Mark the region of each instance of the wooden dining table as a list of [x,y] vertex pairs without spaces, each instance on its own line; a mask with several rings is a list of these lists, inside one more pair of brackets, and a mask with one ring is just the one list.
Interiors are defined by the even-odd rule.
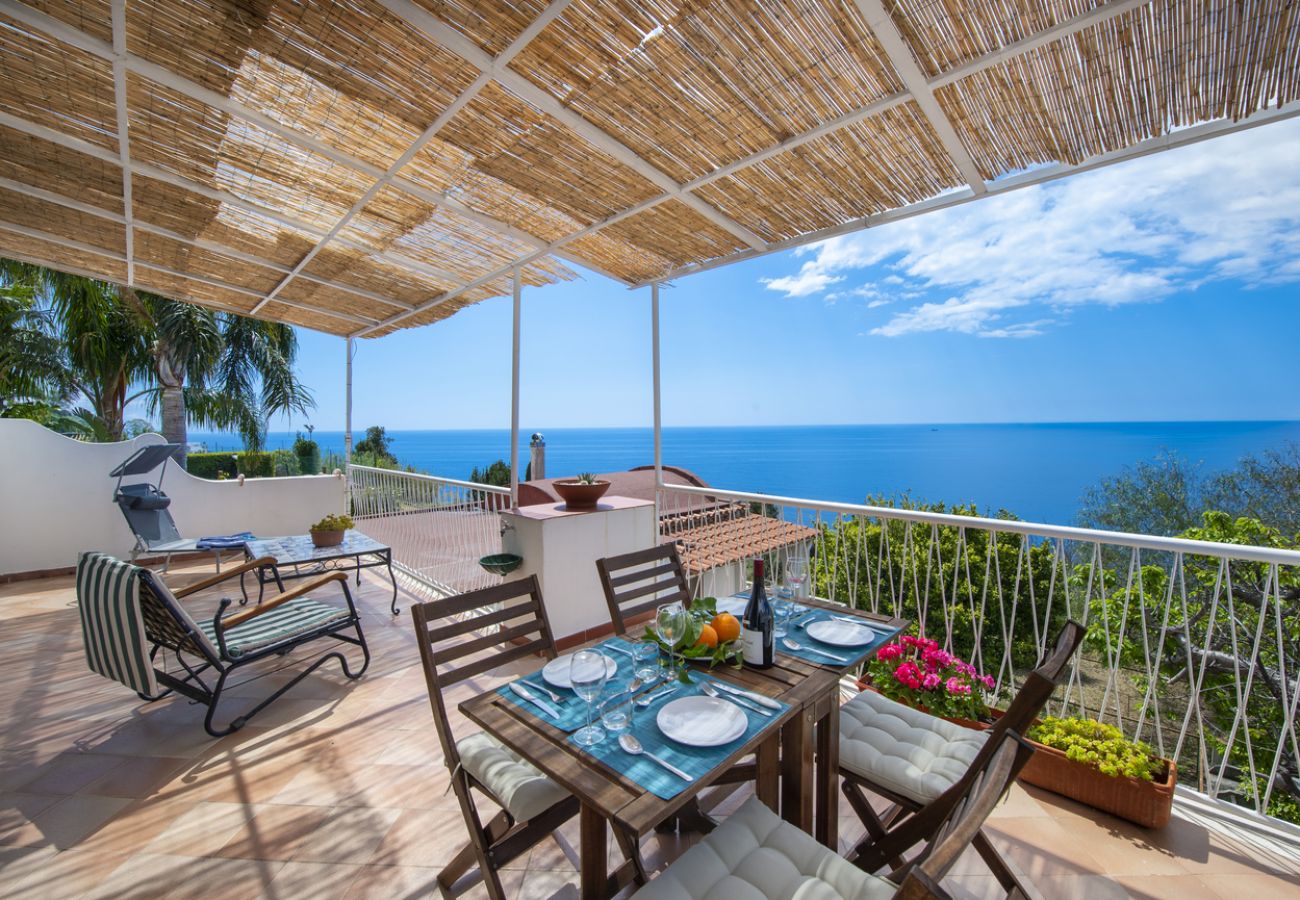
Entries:
[[[878,644],[851,656],[849,650],[841,653],[851,662],[816,664],[787,654],[779,645],[775,665],[767,670],[718,666],[709,675],[788,704],[766,727],[736,745],[708,771],[671,799],[663,799],[592,757],[569,741],[569,735],[492,689],[460,704],[462,713],[580,800],[580,884],[582,897],[597,900],[617,891],[635,876],[630,860],[611,873],[608,869],[608,841],[610,824],[634,843],[673,816],[692,807],[700,792],[712,785],[735,780],[738,764],[752,755],[753,761],[740,768],[755,784],[755,792],[762,801],[827,846],[838,849],[838,814],[839,684],[842,676],[868,658]],[[803,599],[801,605],[859,617],[879,630],[895,631],[907,626],[904,620],[846,609],[843,605]]]

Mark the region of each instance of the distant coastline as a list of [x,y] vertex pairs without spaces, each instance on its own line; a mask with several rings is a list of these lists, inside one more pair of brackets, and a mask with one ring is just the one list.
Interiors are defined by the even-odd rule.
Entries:
[[[895,496],[905,493],[918,500],[977,504],[982,511],[1008,510],[1023,519],[1060,524],[1073,522],[1083,490],[1133,464],[1171,451],[1211,472],[1234,466],[1241,457],[1300,441],[1300,421],[1092,422],[974,424],[665,427],[664,462],[692,470],[716,487],[839,502],[861,502],[869,495]],[[542,428],[547,440],[547,475],[620,470],[652,462],[651,428]],[[389,431],[395,453],[401,462],[444,477],[465,478],[472,469],[509,455],[508,429]],[[212,450],[234,448],[240,443],[234,435],[191,432],[191,440],[204,442]],[[343,452],[343,432],[317,430],[314,435],[324,451]],[[268,436],[268,449],[290,446],[294,433],[276,432]],[[533,429],[523,430],[525,461],[527,436]]]

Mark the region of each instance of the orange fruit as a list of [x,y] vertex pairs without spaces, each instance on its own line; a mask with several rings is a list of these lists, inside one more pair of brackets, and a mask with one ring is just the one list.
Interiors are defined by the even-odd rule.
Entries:
[[712,649],[717,647],[719,639],[718,632],[710,625],[705,624],[701,628],[701,632],[695,646],[704,646]]
[[710,625],[716,633],[718,640],[725,643],[739,639],[741,632],[741,625],[735,616],[729,613],[724,612],[715,616]]

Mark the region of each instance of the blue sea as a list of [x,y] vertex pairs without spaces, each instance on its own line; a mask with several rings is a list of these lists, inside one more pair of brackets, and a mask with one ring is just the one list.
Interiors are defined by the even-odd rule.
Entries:
[[[1084,490],[1131,465],[1170,451],[1210,472],[1233,467],[1241,457],[1300,441],[1300,422],[1206,422],[720,427],[665,427],[664,463],[690,469],[714,487],[841,502],[861,502],[869,495],[897,496],[906,493],[916,500],[971,503],[986,511],[1005,509],[1026,520],[1059,524],[1073,523]],[[654,461],[650,428],[586,429],[546,429],[548,476],[622,470]],[[461,479],[509,453],[509,431],[497,430],[391,431],[392,449],[401,462],[427,472]],[[190,437],[216,451],[241,445],[232,435],[192,432]],[[343,451],[343,433],[315,431],[322,450]],[[268,449],[290,447],[294,434],[275,432],[268,438]],[[529,429],[521,433],[521,453],[526,464]]]

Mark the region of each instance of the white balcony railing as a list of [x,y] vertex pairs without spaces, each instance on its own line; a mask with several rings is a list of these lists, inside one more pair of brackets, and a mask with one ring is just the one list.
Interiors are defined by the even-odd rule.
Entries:
[[497,584],[501,579],[482,570],[477,563],[482,556],[500,552],[500,510],[509,506],[510,489],[451,479],[350,464],[348,478],[351,513],[361,531],[392,547],[395,567],[437,593],[457,593]]
[[659,492],[661,533],[670,540],[685,520],[697,531],[713,517],[720,526],[742,516],[768,516],[812,527],[813,589],[817,595],[860,608],[899,615],[997,679],[998,696],[1007,698],[1067,617],[1084,622],[1089,633],[1066,682],[1047,708],[1052,715],[1086,715],[1113,724],[1177,761],[1182,785],[1293,822],[1300,821],[1300,748],[1296,724],[1300,686],[1300,552],[1266,547],[1119,533],[925,511],[837,503],[669,485]]

